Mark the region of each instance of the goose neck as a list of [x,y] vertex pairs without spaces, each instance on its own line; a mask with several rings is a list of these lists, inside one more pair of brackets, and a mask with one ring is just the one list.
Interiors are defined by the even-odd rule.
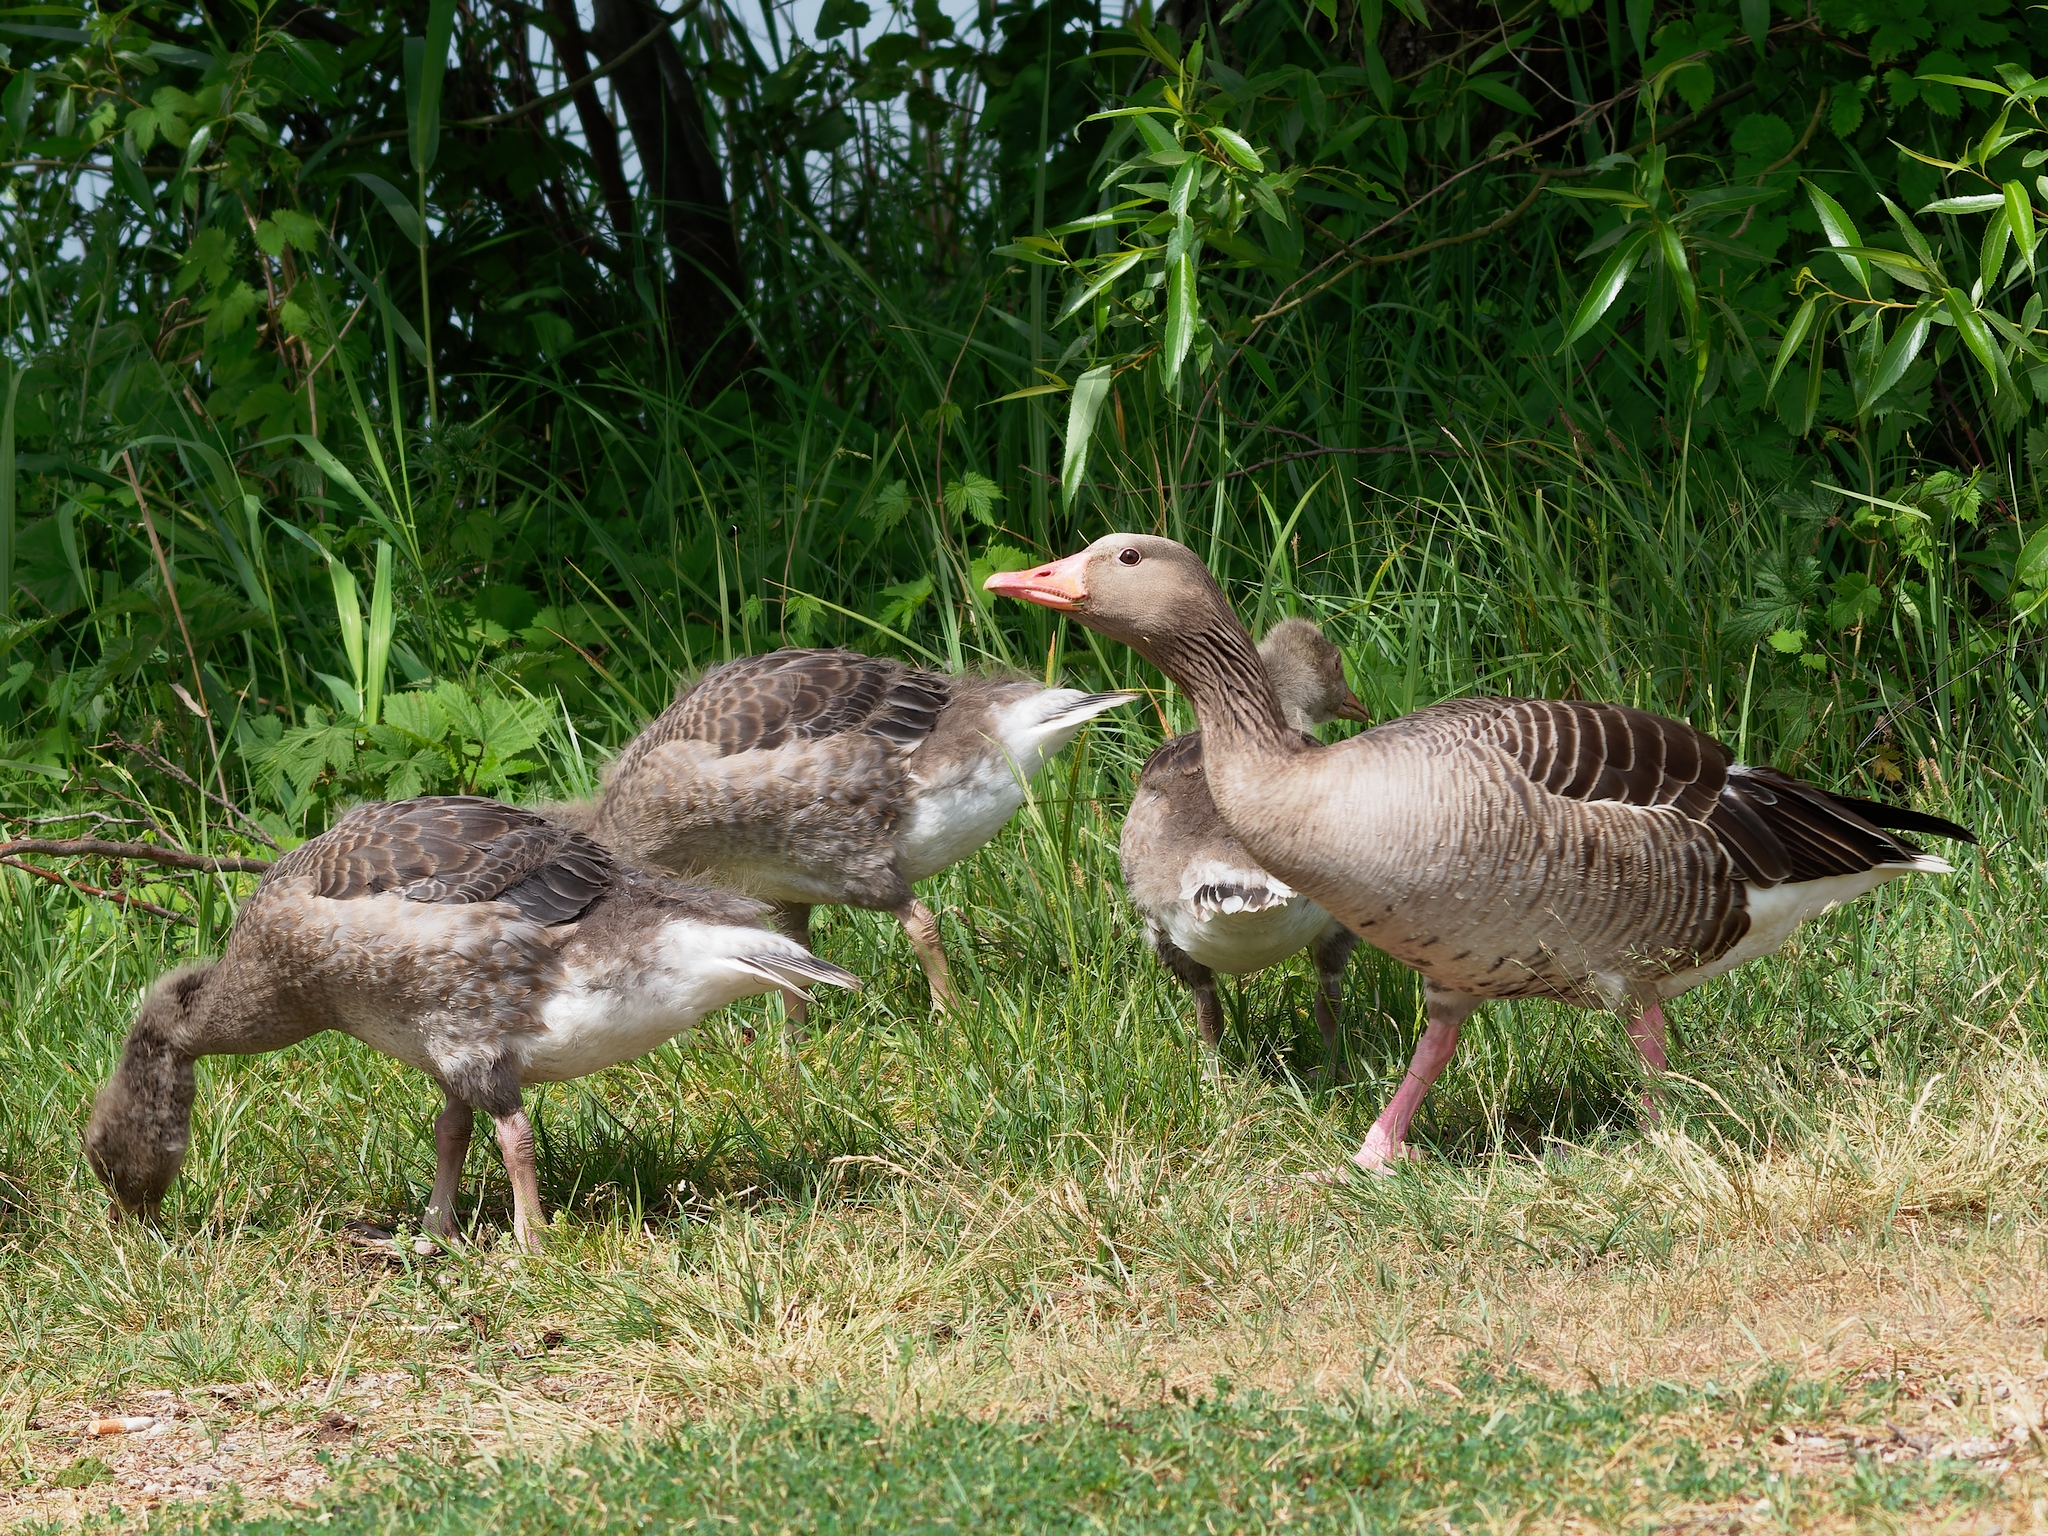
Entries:
[[1300,735],[1290,729],[1264,664],[1250,637],[1234,616],[1225,612],[1209,616],[1207,622],[1159,639],[1152,660],[1188,695],[1203,730],[1205,755],[1249,753],[1255,755],[1291,754],[1301,749]]

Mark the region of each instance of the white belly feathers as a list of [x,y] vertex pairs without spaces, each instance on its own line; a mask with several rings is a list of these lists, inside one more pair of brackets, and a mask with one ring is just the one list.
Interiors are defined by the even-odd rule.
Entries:
[[1247,911],[1200,916],[1191,902],[1175,902],[1165,907],[1153,919],[1173,944],[1193,960],[1220,974],[1239,975],[1261,970],[1307,948],[1334,924],[1328,913],[1306,897],[1298,895],[1283,903],[1257,912]]
[[578,956],[572,943],[565,952],[567,982],[552,992],[541,1008],[542,1030],[516,1042],[522,1082],[567,1081],[632,1059],[695,1025],[705,1014],[740,998],[786,984],[774,965],[779,958],[804,956],[803,948],[780,934],[678,919],[663,926],[644,953],[596,962]]

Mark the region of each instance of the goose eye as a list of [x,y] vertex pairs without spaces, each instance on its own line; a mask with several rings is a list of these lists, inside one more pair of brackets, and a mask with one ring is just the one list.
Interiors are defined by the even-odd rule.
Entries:
[[1140,551],[1134,547],[1124,547],[1118,554],[1118,562],[1126,566],[1134,566],[1140,563],[1143,557]]

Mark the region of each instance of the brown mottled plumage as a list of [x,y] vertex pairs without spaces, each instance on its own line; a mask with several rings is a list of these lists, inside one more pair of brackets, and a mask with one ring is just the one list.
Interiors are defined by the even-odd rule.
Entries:
[[700,871],[778,904],[786,931],[806,942],[812,905],[844,904],[893,913],[902,921],[930,981],[935,1004],[952,1000],[935,918],[910,886],[968,856],[989,840],[1024,802],[1023,784],[1093,716],[1136,695],[1079,693],[1013,677],[962,677],[915,669],[897,661],[838,650],[782,650],[714,667],[630,743],[611,767],[592,827],[606,843],[637,859],[669,869]]
[[516,1240],[530,1246],[541,1219],[530,1127],[521,1107],[522,1084],[569,1079],[635,1057],[736,997],[822,982],[856,987],[857,980],[764,926],[764,903],[623,866],[592,838],[531,812],[473,797],[428,797],[353,808],[330,830],[280,857],[241,909],[218,962],[174,971],[152,987],[130,1032],[120,1065],[98,1096],[85,1139],[90,1163],[125,1208],[153,1212],[176,1175],[186,1149],[197,1056],[274,1051],[325,1030],[339,1030],[435,1077],[448,1100],[436,1126],[437,1172],[426,1225],[444,1238],[454,1236],[453,1209],[475,1108],[493,1116],[514,1189]]
[[1207,570],[1185,547],[1161,538],[1115,534],[1060,562],[991,578],[987,586],[1058,610],[1139,650],[1187,692],[1203,725],[1205,777],[1223,821],[1261,865],[1315,900],[1352,931],[1423,973],[1431,1020],[1406,1079],[1353,1162],[1377,1169],[1402,1156],[1415,1107],[1452,1053],[1462,1021],[1486,998],[1542,997],[1619,1011],[1652,1070],[1664,1066],[1663,1001],[1781,945],[1801,921],[1905,873],[1949,869],[1887,828],[1975,841],[1965,829],[1933,817],[1829,794],[1774,770],[1736,765],[1724,746],[1687,725],[1618,705],[1531,699],[1459,699],[1419,711],[1328,749],[1313,749],[1288,727],[1260,658]]
[[[1318,973],[1315,1010],[1324,1046],[1325,1080],[1337,1079],[1342,971],[1358,940],[1314,903],[1262,869],[1225,826],[1209,793],[1203,768],[1200,731],[1167,741],[1144,763],[1120,837],[1124,881],[1161,963],[1193,992],[1197,1028],[1214,1073],[1223,1020],[1214,976],[1254,973],[1306,948]],[[1259,648],[1288,723],[1313,743],[1313,727],[1337,719],[1369,719],[1345,680],[1341,654],[1312,622],[1291,618],[1272,628]]]

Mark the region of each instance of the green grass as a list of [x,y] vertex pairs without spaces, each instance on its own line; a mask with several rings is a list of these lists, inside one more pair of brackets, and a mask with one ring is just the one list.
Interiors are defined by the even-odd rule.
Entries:
[[[1824,668],[1729,636],[1757,618],[1758,570],[1822,535],[1811,518],[1747,495],[1702,510],[1591,473],[1568,485],[1475,472],[1466,497],[1398,502],[1333,488],[1317,540],[1233,522],[1211,546],[1250,620],[1318,613],[1346,650],[1360,694],[1382,718],[1461,690],[1580,693],[1682,714],[1743,750],[1854,792],[1900,793],[1981,833],[1953,876],[1898,882],[1671,1008],[1679,1039],[1661,1125],[1644,1122],[1635,1055],[1614,1019],[1532,1002],[1482,1012],[1416,1126],[1431,1161],[1395,1179],[1328,1192],[1297,1179],[1351,1151],[1402,1072],[1419,1026],[1415,978],[1367,952],[1352,963],[1345,1013],[1352,1083],[1324,1092],[1305,965],[1230,988],[1225,1082],[1206,1085],[1183,994],[1153,963],[1119,887],[1114,843],[1132,777],[1165,718],[1190,723],[1170,692],[1094,726],[991,847],[925,886],[972,1008],[937,1018],[896,924],[872,913],[822,912],[818,947],[870,985],[820,1004],[815,1037],[789,1061],[774,1005],[754,1000],[629,1066],[534,1094],[549,1252],[515,1263],[497,1252],[509,1199],[489,1137],[477,1138],[462,1203],[476,1243],[432,1261],[363,1250],[348,1223],[415,1221],[430,1179],[432,1094],[422,1078],[341,1037],[203,1066],[193,1149],[159,1232],[114,1226],[77,1150],[84,1111],[151,976],[219,939],[236,887],[216,885],[197,932],[172,931],[0,870],[0,1517],[69,1518],[243,1492],[259,1515],[320,1496],[323,1454],[348,1485],[441,1467],[451,1498],[479,1496],[484,1470],[583,1458],[649,1499],[670,1497],[681,1447],[720,1443],[723,1468],[781,1465],[815,1428],[835,1446],[872,1418],[891,1457],[1026,1468],[1071,1445],[1073,1487],[1116,1472],[1132,1445],[1209,1434],[1217,1469],[1156,1486],[1162,1501],[1252,1498],[1238,1428],[1326,1460],[1408,1414],[1415,1445],[1470,1429],[1475,1403],[1579,1445],[1577,1471],[1526,1474],[1548,1522],[1652,1519],[1666,1495],[1731,1515],[1772,1493],[1667,1489],[1660,1427],[1706,1404],[1704,1478],[1749,1476],[1749,1396],[1774,1379],[1825,1397],[1821,1428],[1842,1443],[1880,1379],[1901,1434],[1802,1472],[1812,1522],[1857,1525],[1894,1498],[1945,1518],[1975,1497],[1922,1453],[1951,1440],[1998,1444],[1995,1504],[2031,1496],[2047,1389],[2037,1318],[2048,1315],[2048,994],[2036,983],[2048,935],[2040,637],[1961,595],[1936,627],[1833,636]],[[574,793],[639,718],[625,694],[606,694],[617,717],[543,742],[529,791]],[[965,658],[1046,658],[1054,634],[966,605],[954,611]],[[1159,685],[1130,655],[1067,631],[1052,659],[1071,680]],[[174,1436],[82,1447],[75,1426],[89,1409],[152,1412],[181,1404]],[[656,641],[607,653],[650,705],[666,694],[671,657]],[[50,779],[0,781],[10,815],[45,815],[61,795]],[[100,776],[175,819],[179,792],[102,767]],[[1485,1444],[1441,1476],[1486,1497]],[[990,1472],[999,1498],[1030,1498],[1044,1476]],[[1171,1394],[1213,1395],[1220,1374],[1241,1392],[1200,1415]],[[506,1499],[540,1499],[535,1471],[509,1474]],[[65,1488],[83,1456],[108,1476]]]
[[[1229,1391],[1142,1406],[1074,1405],[1018,1423],[944,1414],[881,1417],[821,1403],[794,1405],[657,1438],[587,1442],[546,1461],[515,1458],[485,1468],[416,1462],[373,1486],[321,1505],[320,1527],[339,1536],[400,1530],[429,1533],[718,1528],[816,1533],[957,1531],[1162,1533],[1201,1530],[1443,1531],[1577,1520],[1603,1530],[1643,1529],[1733,1505],[1762,1525],[1917,1514],[1990,1502],[1989,1480],[1952,1462],[1884,1462],[1874,1450],[1849,1450],[1843,1467],[1817,1476],[1783,1472],[1766,1450],[1774,1423],[1804,1423],[1839,1412],[1828,1388],[1761,1395],[1731,1416],[1726,1392],[1663,1385],[1571,1392],[1478,1373],[1451,1394],[1398,1403],[1367,1387],[1332,1402],[1283,1402]],[[305,1515],[237,1518],[232,1502],[156,1529],[270,1532],[304,1529]],[[1880,1437],[1893,1392],[1884,1386],[1850,1406],[1854,1421]],[[1740,1449],[1703,1447],[1702,1430],[1735,1419],[1751,1429]]]
[[[1115,883],[1116,786],[1141,745],[1103,727],[996,845],[929,885],[973,1009],[938,1018],[892,922],[842,911],[820,923],[820,950],[871,979],[790,1062],[773,1006],[756,999],[630,1066],[534,1094],[550,1251],[534,1261],[499,1253],[510,1202],[487,1137],[472,1155],[463,1204],[477,1244],[434,1260],[363,1252],[346,1223],[416,1219],[432,1169],[428,1084],[356,1043],[331,1035],[274,1056],[204,1062],[194,1148],[159,1233],[114,1226],[78,1152],[81,1119],[145,981],[178,954],[162,930],[14,879],[0,936],[0,1190],[0,1449],[13,1486],[0,1509],[42,1519],[148,1505],[240,1487],[253,1514],[322,1497],[317,1456],[337,1456],[336,1526],[541,1528],[587,1494],[615,1525],[703,1504],[767,1529],[889,1529],[954,1520],[1020,1528],[1246,1526],[1292,1514],[1358,1529],[1468,1527],[1525,1507],[1537,1526],[1653,1524],[1673,1508],[1855,1527],[1887,1510],[1950,1513],[2036,1487],[2030,1445],[1990,1383],[2041,1395],[2039,1333],[2012,1321],[2048,1314],[2048,1007],[2034,983],[2042,943],[2037,830],[1951,761],[1992,854],[1950,878],[1905,882],[1807,929],[1785,954],[1700,990],[1672,1009],[1683,1039],[1661,1127],[1643,1123],[1632,1051],[1613,1019],[1532,1003],[1485,1013],[1418,1124],[1432,1161],[1396,1179],[1325,1192],[1294,1177],[1350,1151],[1402,1070],[1417,1027],[1413,978],[1370,955],[1353,964],[1346,1013],[1355,1083],[1322,1093],[1305,966],[1236,989],[1225,1083],[1206,1087],[1183,996],[1151,963]],[[74,1426],[88,1409],[150,1412],[181,1402],[208,1438],[81,1447]],[[1841,1454],[1802,1471],[1759,1444],[1758,1393],[1832,1437]],[[1925,1459],[1928,1443],[1989,1437],[2018,1468],[2000,1479]],[[206,1443],[230,1448],[213,1491],[164,1481]],[[337,1446],[307,1438],[330,1406],[359,1422]],[[1927,1443],[1896,1461],[1887,1423]]]

